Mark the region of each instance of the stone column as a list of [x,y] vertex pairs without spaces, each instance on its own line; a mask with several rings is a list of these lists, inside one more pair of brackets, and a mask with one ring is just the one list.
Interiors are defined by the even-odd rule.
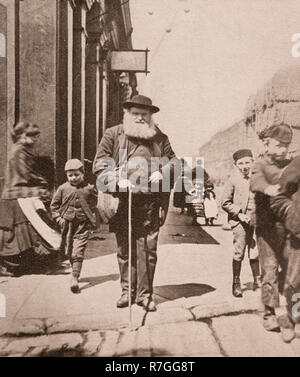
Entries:
[[82,7],[78,5],[74,10],[73,25],[74,34],[73,35],[73,86],[72,90],[73,94],[72,123],[72,158],[84,159],[84,145],[85,123],[85,63],[86,33],[86,10],[83,5]]
[[40,152],[45,155],[50,155],[53,159],[55,152],[56,107],[56,30],[56,1],[40,0],[25,0],[20,3],[20,111],[20,119],[26,119],[38,124],[41,128],[41,133]]

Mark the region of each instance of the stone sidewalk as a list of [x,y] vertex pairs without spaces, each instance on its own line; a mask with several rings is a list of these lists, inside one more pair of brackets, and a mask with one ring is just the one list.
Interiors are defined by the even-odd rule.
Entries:
[[179,322],[142,326],[136,329],[113,330],[61,333],[31,337],[1,337],[0,342],[0,356],[20,357],[53,356],[124,357],[150,357],[154,356],[187,357],[224,357],[228,356],[241,357],[300,357],[300,339],[296,339],[290,344],[283,343],[279,333],[268,333],[262,328],[261,320],[257,314],[251,313],[216,317],[205,320],[188,320]]
[[244,286],[244,296],[241,300],[231,296],[231,253],[232,247],[231,232],[223,230],[221,226],[210,227],[190,226],[191,219],[172,210],[160,236],[157,267],[154,284],[155,298],[158,308],[156,313],[147,313],[135,304],[132,308],[132,329],[128,325],[128,309],[116,309],[115,303],[120,294],[118,267],[115,252],[115,245],[112,235],[105,231],[92,236],[83,270],[80,284],[81,294],[75,295],[69,291],[69,274],[30,275],[17,278],[0,278],[0,292],[6,296],[7,308],[7,318],[0,318],[0,355],[7,356],[79,355],[92,356],[300,356],[300,340],[295,340],[289,345],[283,344],[279,333],[266,333],[262,327],[259,315],[260,301],[259,292],[251,291],[252,283],[251,272],[246,260],[243,266],[242,279]]

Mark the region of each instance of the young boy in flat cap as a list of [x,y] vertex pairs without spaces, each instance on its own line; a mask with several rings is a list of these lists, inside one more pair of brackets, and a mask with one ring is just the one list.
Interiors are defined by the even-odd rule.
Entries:
[[78,281],[82,267],[84,257],[84,253],[87,245],[90,230],[96,226],[96,221],[92,210],[96,205],[96,197],[93,185],[84,185],[84,168],[82,162],[76,159],[71,159],[66,162],[65,166],[65,170],[67,178],[67,182],[60,186],[57,190],[53,198],[50,206],[53,218],[58,224],[62,231],[62,247],[65,248],[65,252],[69,257],[72,268],[72,276],[70,288],[73,293],[79,293],[79,288]]
[[255,193],[256,213],[256,231],[259,254],[262,271],[262,300],[265,309],[264,314],[264,326],[266,330],[271,331],[277,330],[280,326],[283,340],[287,342],[291,341],[294,336],[293,326],[285,314],[280,314],[279,286],[278,281],[279,267],[280,265],[285,275],[286,262],[283,255],[286,242],[286,232],[285,228],[275,215],[270,206],[270,198],[276,196],[280,190],[279,179],[285,167],[289,164],[290,160],[287,159],[288,149],[292,139],[292,132],[291,127],[283,123],[278,125],[274,125],[269,128],[260,136],[265,146],[265,152],[264,156],[256,161],[253,168],[250,183],[251,190]]
[[256,243],[253,237],[254,233],[254,228],[251,221],[255,207],[254,196],[251,192],[249,183],[252,165],[253,165],[253,156],[251,150],[247,149],[240,149],[233,154],[233,158],[236,169],[230,177],[225,186],[222,201],[222,207],[228,214],[228,221],[233,231],[233,240],[234,250],[232,268],[233,266],[233,279],[232,292],[234,297],[242,297],[242,292],[240,278],[241,265],[247,248],[248,255],[254,279],[253,290],[255,290],[261,286],[258,256],[258,252],[256,247]]

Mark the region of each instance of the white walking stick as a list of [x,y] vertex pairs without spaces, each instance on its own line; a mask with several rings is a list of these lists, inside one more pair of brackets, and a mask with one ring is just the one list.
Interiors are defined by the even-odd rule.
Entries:
[[127,189],[129,190],[128,201],[128,266],[129,272],[128,276],[129,282],[129,297],[128,295],[129,301],[129,328],[132,329],[132,312],[131,308],[132,304],[132,192],[130,187]]

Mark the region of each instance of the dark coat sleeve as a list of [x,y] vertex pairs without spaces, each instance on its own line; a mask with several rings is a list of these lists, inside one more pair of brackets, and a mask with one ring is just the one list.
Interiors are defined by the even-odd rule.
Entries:
[[297,191],[299,186],[300,186],[300,156],[297,156],[283,171],[281,176],[279,182],[282,192],[284,192],[288,194],[286,195],[291,195]]
[[55,193],[52,199],[50,206],[50,208],[53,219],[56,219],[60,217],[60,210],[62,203],[62,189],[60,186]]
[[286,216],[289,209],[292,205],[292,201],[288,196],[284,194],[281,194],[274,197],[270,197],[270,205],[271,209],[277,218],[282,222],[286,221]]
[[47,183],[44,178],[38,175],[34,169],[34,161],[31,155],[30,157],[26,152],[21,149],[19,150],[18,150],[15,156],[15,167],[20,178],[21,176],[25,183],[26,182],[28,186],[47,186]]
[[300,233],[300,157],[296,157],[287,167],[283,172],[279,181],[282,193],[270,199],[270,205],[272,210],[278,219],[284,223],[287,229],[291,231],[295,235]]
[[102,182],[108,190],[108,191],[113,192],[115,191],[116,185],[118,182],[118,169],[116,166],[114,152],[116,140],[117,136],[115,126],[111,129],[107,129],[104,134],[98,147],[95,158],[93,164],[93,172],[97,177],[97,185],[98,191],[100,186],[99,182]]
[[101,140],[97,150],[95,158],[93,164],[93,174],[97,175],[97,176],[103,172],[106,168],[104,163],[100,163],[100,159],[102,159],[106,157],[108,157],[112,158],[113,156],[114,144],[115,140],[115,136],[111,129],[107,129],[104,134]]

